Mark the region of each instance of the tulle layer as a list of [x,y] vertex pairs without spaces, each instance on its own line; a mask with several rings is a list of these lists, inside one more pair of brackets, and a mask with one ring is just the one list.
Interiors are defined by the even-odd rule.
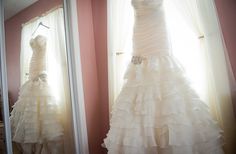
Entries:
[[111,154],[222,154],[224,153],[221,147],[216,146],[214,145],[218,145],[222,142],[219,140],[217,140],[213,142],[205,142],[201,144],[198,144],[190,146],[169,146],[165,148],[155,147],[156,146],[150,147],[137,147],[127,146],[117,145],[113,144],[109,149],[110,149],[108,153]]
[[10,118],[11,122],[12,130],[13,141],[21,143],[38,143],[42,142],[46,140],[47,141],[57,139],[63,135],[63,128],[60,122],[59,115],[60,114],[58,110],[55,98],[54,98],[49,85],[47,83],[40,80],[36,81],[32,81],[30,80],[23,85],[20,91],[18,100],[13,107]]
[[169,56],[151,56],[149,57],[145,57],[145,60],[139,65],[130,64],[125,76],[127,80],[120,93],[113,107],[112,116],[110,123],[110,129],[104,142],[109,154],[214,154],[223,153],[221,149],[222,143],[222,131],[217,124],[212,118],[209,113],[207,105],[205,105],[191,88],[184,75],[184,71],[174,58]]

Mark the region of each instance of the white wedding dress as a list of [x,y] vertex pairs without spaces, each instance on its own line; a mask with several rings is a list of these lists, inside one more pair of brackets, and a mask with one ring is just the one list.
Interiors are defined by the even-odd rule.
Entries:
[[163,7],[163,0],[131,0],[135,11],[135,21],[133,37],[133,56],[131,62],[125,75],[126,81],[113,107],[112,116],[110,122],[110,129],[104,142],[109,154],[220,154],[224,153],[222,149],[222,132],[218,125],[212,118],[209,113],[208,108],[199,98],[188,82],[183,71],[174,58],[170,53],[170,48]]
[[59,113],[55,98],[49,85],[47,81],[46,66],[46,37],[39,35],[33,39],[31,39],[30,44],[32,48],[33,52],[30,64],[29,76],[29,80],[21,87],[18,100],[14,105],[11,114],[10,118],[12,130],[12,137],[15,142],[24,144],[28,144],[33,143],[42,144],[46,143],[50,141],[55,141],[59,139],[63,136],[63,128],[61,123],[59,119]]

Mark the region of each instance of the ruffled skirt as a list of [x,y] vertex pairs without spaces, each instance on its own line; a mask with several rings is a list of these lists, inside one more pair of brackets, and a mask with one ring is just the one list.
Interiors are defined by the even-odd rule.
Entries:
[[39,80],[35,81],[30,80],[21,87],[18,100],[13,107],[11,114],[10,119],[12,130],[12,135],[13,141],[20,143],[42,143],[46,141],[52,141],[58,139],[63,136],[63,128],[59,118],[59,113],[55,98],[51,91],[50,87],[46,81]]
[[126,81],[113,107],[112,115],[110,123],[110,129],[104,142],[109,154],[222,154],[222,131],[217,124],[212,118],[209,113],[208,108],[199,98],[195,92],[191,89],[189,84],[180,65],[175,61],[173,57],[160,55],[161,56],[151,56],[145,57],[141,64],[135,64],[131,63],[125,75]]

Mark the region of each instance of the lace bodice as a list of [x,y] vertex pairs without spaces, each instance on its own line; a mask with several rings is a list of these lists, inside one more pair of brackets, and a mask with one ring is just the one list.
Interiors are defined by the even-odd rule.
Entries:
[[165,18],[165,14],[163,6],[163,0],[132,0],[132,4],[134,8],[135,16],[135,20],[133,38],[133,43],[134,55],[140,56],[154,54],[165,54],[163,55],[169,54],[169,42],[166,23]]
[[30,45],[33,51],[33,52],[30,63],[29,75],[29,79],[34,79],[41,74],[46,71],[46,41],[47,41],[45,36],[39,35],[32,39],[30,41]]

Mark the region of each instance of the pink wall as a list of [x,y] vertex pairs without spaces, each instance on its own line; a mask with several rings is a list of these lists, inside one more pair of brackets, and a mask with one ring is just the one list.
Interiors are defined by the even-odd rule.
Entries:
[[[219,18],[221,25],[222,30],[229,56],[232,67],[233,68],[234,76],[236,76],[236,1],[234,0],[215,0],[216,5],[218,13]],[[233,99],[235,115],[236,117],[236,95],[234,90],[233,95]]]
[[93,16],[94,32],[95,38],[95,42],[96,56],[98,72],[99,86],[100,103],[102,108],[101,107],[102,117],[102,137],[105,138],[109,128],[109,109],[108,88],[108,70],[107,49],[107,1],[105,0],[92,0]]
[[40,0],[22,11],[16,15],[5,21],[6,41],[6,50],[7,50],[6,54],[7,68],[8,84],[9,92],[12,99],[11,104],[12,106],[17,99],[20,86],[20,51],[21,45],[20,47],[21,39],[21,25],[26,22],[35,17],[40,15],[54,7],[61,4],[63,2],[60,0],[49,0],[51,1],[45,0]]
[[99,86],[101,82],[100,81],[98,75],[102,69],[97,65],[97,60],[100,60],[96,56],[96,51],[97,47],[95,47],[95,33],[93,19],[92,0],[77,0],[78,4],[78,13],[80,40],[80,46],[82,65],[83,80],[84,86],[85,100],[86,114],[88,134],[89,150],[91,154],[103,154],[104,150],[101,146],[103,137],[102,134],[102,129],[104,124],[103,111],[104,104],[101,100],[100,94],[104,94]]
[[222,29],[225,41],[229,54],[231,62],[233,69],[235,75],[236,73],[236,42],[235,44],[236,38],[236,1],[234,0],[215,0],[218,13],[221,24]]

